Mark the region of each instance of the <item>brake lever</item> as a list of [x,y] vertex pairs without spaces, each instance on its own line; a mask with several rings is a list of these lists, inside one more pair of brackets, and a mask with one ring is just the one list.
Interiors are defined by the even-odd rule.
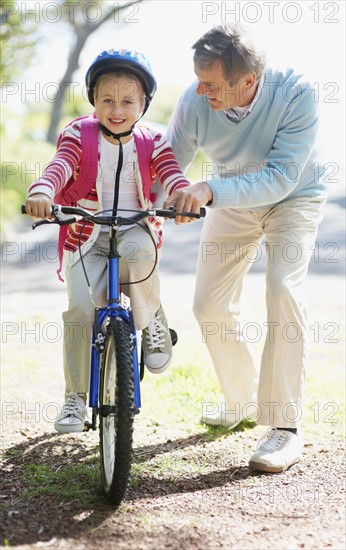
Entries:
[[47,219],[43,219],[38,221],[32,224],[32,228],[33,230],[42,225],[51,224],[58,224],[59,226],[59,222],[54,219],[52,220]]
[[[62,213],[60,207],[57,205],[52,205],[52,214],[54,217],[53,219],[49,219],[45,218],[37,221],[32,224],[32,228],[33,230],[42,225],[48,225],[55,224],[61,226],[67,225],[76,222],[81,217],[68,215]],[[26,214],[25,205],[21,205],[21,210],[22,214]]]
[[80,216],[73,215],[69,214],[65,214],[61,211],[61,207],[58,205],[53,205],[52,208],[52,213],[55,219],[57,224],[61,226],[68,225],[77,221],[77,219],[81,219]]
[[[60,218],[60,216],[55,216],[57,217],[51,220],[47,219],[43,219],[33,223],[32,225],[32,229],[34,229],[42,225],[47,225],[45,224],[53,225],[57,225],[62,226],[71,224],[76,222],[76,218],[75,216],[71,217],[72,216],[63,218],[65,219]],[[64,216],[63,214],[60,215]]]

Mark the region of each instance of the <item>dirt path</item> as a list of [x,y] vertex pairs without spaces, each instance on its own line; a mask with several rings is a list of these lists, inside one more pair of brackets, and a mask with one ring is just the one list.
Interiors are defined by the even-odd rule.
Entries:
[[[183,424],[175,431],[159,422],[154,431],[144,413],[136,428],[134,466],[146,464],[149,468],[134,476],[126,499],[117,511],[108,505],[101,494],[95,453],[97,434],[82,434],[62,437],[54,433],[51,422],[62,394],[61,374],[53,375],[60,366],[61,343],[58,332],[60,325],[51,320],[59,319],[65,290],[51,278],[55,268],[50,263],[46,247],[47,261],[42,265],[35,261],[35,253],[18,265],[5,263],[2,270],[3,322],[2,421],[2,447],[4,451],[1,480],[1,545],[21,548],[109,548],[147,550],[155,548],[180,549],[275,549],[322,548],[341,549],[345,548],[344,527],[345,496],[344,475],[344,449],[339,437],[331,429],[327,436],[306,435],[303,461],[283,474],[273,476],[249,472],[247,461],[261,431],[259,426],[252,430],[225,433],[213,438],[204,430],[192,435]],[[196,329],[188,322],[193,278],[181,275],[181,297],[187,309],[175,312],[187,338],[192,338]],[[63,487],[69,483],[65,473],[72,470],[86,486],[85,499],[64,496]],[[153,465],[157,456],[176,459],[183,465],[178,472],[155,470]],[[167,275],[163,279],[163,291],[173,316],[172,280]],[[36,478],[36,487],[47,486],[47,493],[32,490],[32,478]],[[255,274],[251,282],[251,292],[256,293],[258,287]],[[16,313],[18,306],[25,303],[25,315]],[[338,290],[340,279],[328,279]],[[59,498],[50,490],[53,484],[57,487]],[[40,292],[35,292],[40,281]]]
[[343,467],[343,446],[331,438],[326,449],[325,442],[307,441],[304,462],[280,476],[254,475],[248,471],[245,460],[239,460],[239,455],[255,441],[248,433],[239,433],[212,443],[200,437],[186,437],[172,442],[137,447],[134,461],[148,460],[159,453],[180,453],[188,463],[201,459],[208,453],[211,462],[202,475],[185,474],[171,479],[171,473],[156,477],[142,475],[139,485],[130,488],[127,498],[117,512],[104,502],[97,483],[91,484],[89,490],[95,491],[94,501],[84,504],[75,500],[68,501],[51,496],[22,497],[25,486],[24,469],[37,462],[58,469],[86,460],[93,454],[83,435],[63,439],[51,433],[32,436],[28,432],[21,443],[13,446],[4,464],[5,474],[2,491],[2,499],[6,505],[1,530],[11,546],[23,548],[49,547],[54,548],[114,548],[137,549],[168,548],[176,549],[257,548],[293,549],[298,548],[344,548],[343,527],[343,509],[345,501],[341,478]]

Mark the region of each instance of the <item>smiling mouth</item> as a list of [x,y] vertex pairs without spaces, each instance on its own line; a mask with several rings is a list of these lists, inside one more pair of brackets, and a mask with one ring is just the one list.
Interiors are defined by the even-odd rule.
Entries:
[[111,124],[120,124],[125,122],[125,119],[108,119]]

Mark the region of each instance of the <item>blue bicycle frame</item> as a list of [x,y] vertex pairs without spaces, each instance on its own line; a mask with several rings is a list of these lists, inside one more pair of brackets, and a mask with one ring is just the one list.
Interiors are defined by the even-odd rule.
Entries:
[[91,357],[89,405],[94,411],[98,408],[99,402],[99,387],[100,357],[104,347],[105,336],[101,328],[105,320],[119,317],[125,321],[131,328],[133,351],[132,357],[134,381],[134,401],[135,409],[139,409],[141,405],[139,367],[137,343],[137,336],[131,309],[125,309],[120,302],[120,276],[119,265],[120,257],[117,247],[117,227],[111,226],[109,230],[110,247],[107,259],[107,275],[108,279],[107,290],[107,306],[95,309],[95,317],[93,325]]

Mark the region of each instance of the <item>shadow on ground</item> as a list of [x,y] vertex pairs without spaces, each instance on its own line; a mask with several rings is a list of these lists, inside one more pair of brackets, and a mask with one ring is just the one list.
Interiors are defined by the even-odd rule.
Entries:
[[[99,461],[96,448],[85,445],[80,441],[84,434],[64,437],[58,434],[45,434],[13,446],[5,452],[2,465],[1,500],[2,517],[0,530],[2,542],[11,546],[27,545],[59,538],[77,540],[86,529],[95,529],[115,514],[122,515],[122,509],[130,503],[135,504],[138,499],[147,498],[154,499],[167,495],[189,493],[223,486],[226,479],[245,479],[251,474],[247,467],[231,466],[203,474],[184,474],[161,478],[149,473],[142,474],[136,478],[131,477],[129,488],[126,498],[118,510],[104,498],[102,491],[99,472]],[[138,447],[134,452],[133,464],[143,464],[156,456],[165,454],[170,455],[178,449],[202,446],[201,452],[205,453],[205,445],[225,436],[227,429],[215,430],[211,429],[199,434],[162,443]]]

